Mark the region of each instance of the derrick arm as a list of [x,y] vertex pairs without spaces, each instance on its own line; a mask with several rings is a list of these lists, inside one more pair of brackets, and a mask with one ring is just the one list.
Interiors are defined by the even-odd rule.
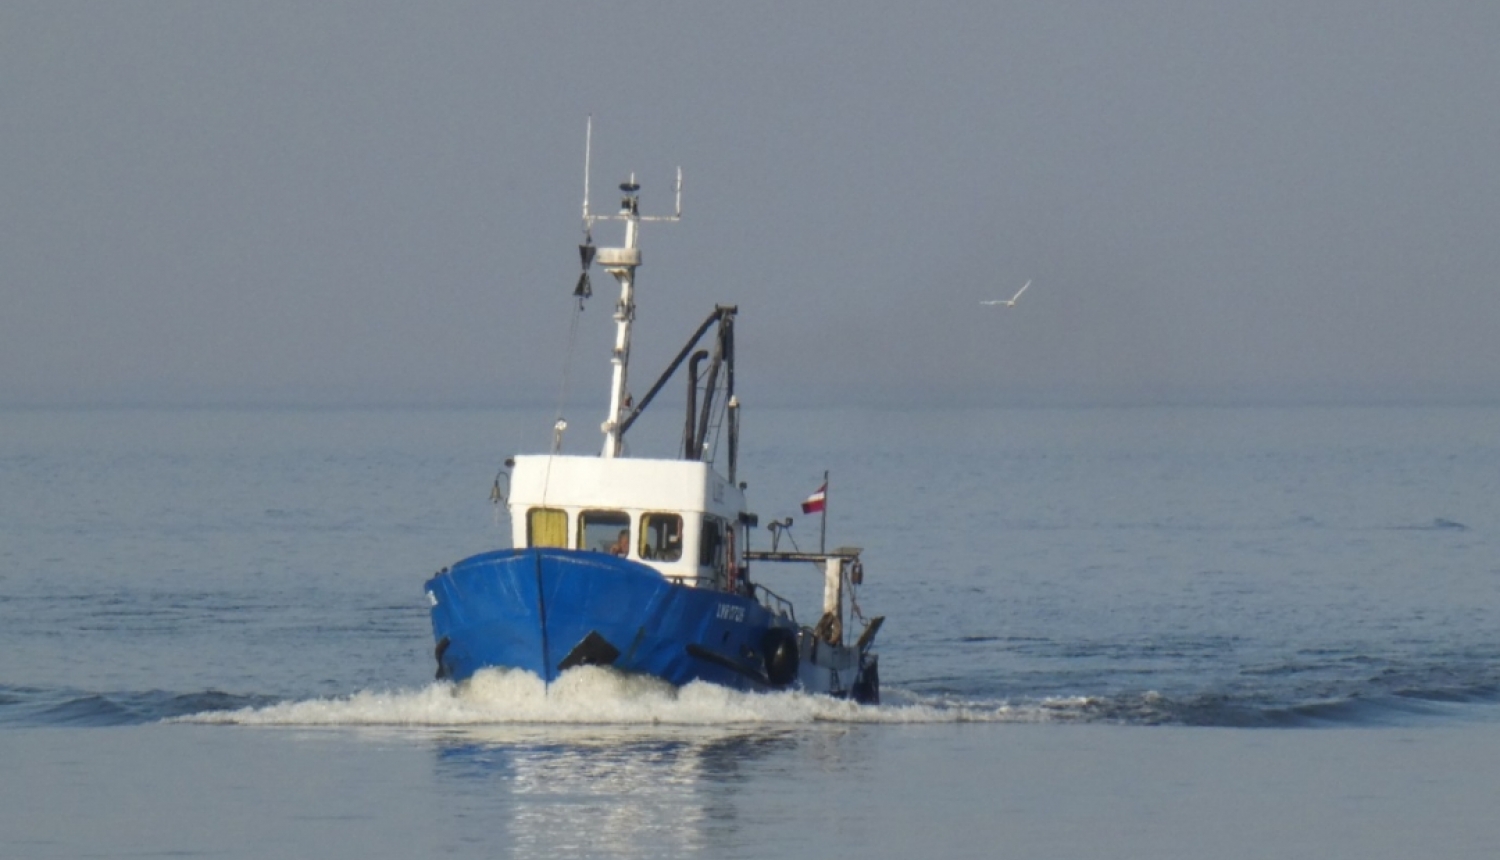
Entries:
[[723,325],[724,320],[731,319],[737,312],[737,306],[718,306],[704,321],[646,394],[621,423],[620,432],[622,436],[666,384],[712,325],[717,322]]

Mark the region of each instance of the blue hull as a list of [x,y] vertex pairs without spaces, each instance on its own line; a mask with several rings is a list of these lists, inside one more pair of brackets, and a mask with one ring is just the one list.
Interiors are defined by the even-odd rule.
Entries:
[[791,622],[775,615],[750,597],[674,584],[646,565],[600,553],[561,549],[523,549],[491,552],[465,559],[427,582],[440,676],[462,681],[484,667],[524,668],[549,682],[576,665],[609,665],[623,671],[653,675],[677,686],[700,680],[744,690],[762,690],[787,686],[795,679],[795,648],[790,675],[776,655],[777,645],[796,634]]

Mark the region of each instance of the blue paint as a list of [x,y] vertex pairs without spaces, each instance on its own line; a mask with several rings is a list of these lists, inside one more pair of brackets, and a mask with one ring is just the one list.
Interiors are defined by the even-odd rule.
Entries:
[[549,682],[556,679],[560,665],[578,644],[595,631],[620,652],[612,666],[623,671],[647,674],[677,685],[701,680],[743,690],[766,690],[764,642],[771,627],[794,629],[792,622],[773,614],[754,599],[740,595],[676,584],[640,562],[589,551],[550,548],[495,551],[467,558],[429,580],[424,586],[435,602],[431,610],[434,640],[449,642],[439,659],[443,676],[462,681],[484,667],[517,668],[530,671]]

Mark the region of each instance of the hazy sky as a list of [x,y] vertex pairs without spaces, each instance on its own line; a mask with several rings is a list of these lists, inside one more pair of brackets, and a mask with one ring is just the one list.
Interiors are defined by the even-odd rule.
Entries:
[[[710,3],[75,3],[7,1],[0,10],[0,403],[508,403],[552,400],[560,383],[577,262],[585,119],[593,114],[595,201],[636,170],[646,212],[666,212],[673,168],[685,170],[684,223],[645,227],[633,388],[641,392],[715,302],[739,304],[740,390],[749,402],[948,402],[1500,401],[1500,3],[1360,2]],[[598,271],[574,364],[576,392],[603,398],[613,281]],[[1035,283],[1015,309],[981,308],[980,299],[1007,297],[1029,278]]]

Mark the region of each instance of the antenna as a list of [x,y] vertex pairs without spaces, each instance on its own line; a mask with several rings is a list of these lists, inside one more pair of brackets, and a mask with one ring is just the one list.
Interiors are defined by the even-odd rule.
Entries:
[[590,161],[591,149],[592,115],[588,114],[586,129],[585,164],[584,177],[584,189],[582,207],[582,212],[585,228],[589,227],[590,223],[589,202]]
[[[586,128],[584,195],[582,209],[585,243],[580,249],[583,272],[573,294],[581,301],[591,293],[587,269],[596,262],[617,280],[621,290],[615,313],[616,337],[611,359],[612,369],[609,412],[601,427],[605,440],[602,456],[607,459],[620,455],[624,427],[628,425],[624,412],[629,406],[630,399],[626,389],[632,323],[635,315],[634,291],[636,270],[642,262],[637,238],[641,222],[675,222],[681,219],[682,169],[677,167],[675,187],[675,213],[669,216],[642,216],[639,211],[639,185],[633,172],[619,187],[623,196],[619,213],[594,215],[590,208],[590,184],[592,117],[590,113]],[[594,222],[616,220],[624,223],[624,241],[622,247],[593,247],[591,230]]]
[[[674,215],[666,216],[643,216],[631,205],[632,211],[626,211],[622,202],[622,210],[616,214],[593,215],[590,208],[591,139],[592,133],[592,115],[589,113],[586,126],[584,193],[582,207],[582,212],[585,230],[589,232],[595,222],[611,220],[645,222],[673,222],[681,220],[683,175],[681,166],[676,168],[674,189],[675,201]],[[621,190],[627,197],[635,199],[640,187],[635,178],[633,171],[626,183],[622,183]]]

